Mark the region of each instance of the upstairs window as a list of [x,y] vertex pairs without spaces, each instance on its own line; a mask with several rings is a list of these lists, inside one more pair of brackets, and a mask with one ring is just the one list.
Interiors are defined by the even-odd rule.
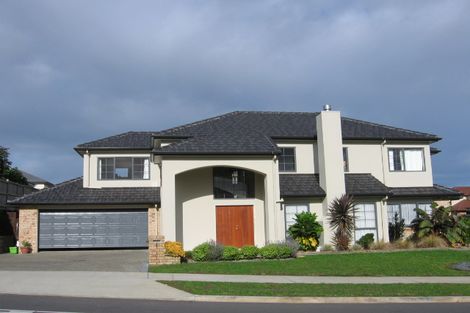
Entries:
[[295,148],[291,147],[281,147],[280,150],[281,150],[281,154],[279,157],[279,171],[282,172],[295,172],[296,170],[296,161]]
[[349,164],[348,149],[347,147],[343,147],[343,166],[344,172],[349,172]]
[[213,182],[214,186],[213,191],[215,199],[232,199],[255,198],[255,176],[253,172],[235,168],[217,167],[213,169]]
[[389,167],[390,171],[425,171],[424,162],[424,150],[421,148],[389,148],[388,151],[389,163]]
[[98,158],[98,180],[146,180],[150,179],[149,158],[147,157],[111,157],[107,158]]

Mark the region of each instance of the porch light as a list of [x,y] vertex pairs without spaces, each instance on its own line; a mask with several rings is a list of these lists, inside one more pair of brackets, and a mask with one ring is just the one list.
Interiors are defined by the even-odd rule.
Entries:
[[233,170],[232,175],[232,184],[234,185],[238,184],[238,170]]

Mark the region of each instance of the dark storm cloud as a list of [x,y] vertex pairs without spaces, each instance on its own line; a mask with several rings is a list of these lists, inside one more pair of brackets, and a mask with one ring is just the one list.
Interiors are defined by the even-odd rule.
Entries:
[[470,112],[470,25],[467,18],[470,8],[469,1],[366,1],[362,2],[332,1],[125,1],[1,1],[0,6],[0,143],[11,148],[13,159],[19,167],[55,182],[80,175],[81,163],[72,148],[79,143],[130,130],[157,130],[232,110],[277,110],[318,111],[323,103],[329,103],[349,116],[438,134],[445,139],[437,145],[444,150],[432,160],[436,181],[445,184],[469,184],[470,162],[468,119]]

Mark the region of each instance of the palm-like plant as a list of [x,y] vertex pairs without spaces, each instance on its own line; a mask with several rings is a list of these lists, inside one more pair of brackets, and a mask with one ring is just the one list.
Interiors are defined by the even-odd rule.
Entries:
[[439,236],[446,240],[451,244],[463,243],[466,232],[466,228],[464,224],[464,220],[455,214],[452,213],[452,207],[444,207],[442,206],[438,207],[434,205],[430,214],[421,209],[417,208],[415,209],[417,216],[411,223],[411,227],[413,228],[415,237],[418,239],[431,235]]
[[347,194],[345,194],[340,197],[333,200],[329,207],[329,220],[330,226],[334,231],[333,242],[338,250],[348,250],[350,245],[355,227],[355,220],[356,204],[352,196]]

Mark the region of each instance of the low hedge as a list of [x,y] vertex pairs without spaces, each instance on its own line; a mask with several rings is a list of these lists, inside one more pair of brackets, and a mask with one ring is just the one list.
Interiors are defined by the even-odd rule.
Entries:
[[243,257],[243,259],[253,259],[257,258],[260,252],[260,250],[258,247],[254,246],[243,246],[241,249],[241,253]]
[[225,260],[238,260],[242,258],[242,253],[239,249],[239,248],[232,246],[225,246],[223,250],[222,259]]

